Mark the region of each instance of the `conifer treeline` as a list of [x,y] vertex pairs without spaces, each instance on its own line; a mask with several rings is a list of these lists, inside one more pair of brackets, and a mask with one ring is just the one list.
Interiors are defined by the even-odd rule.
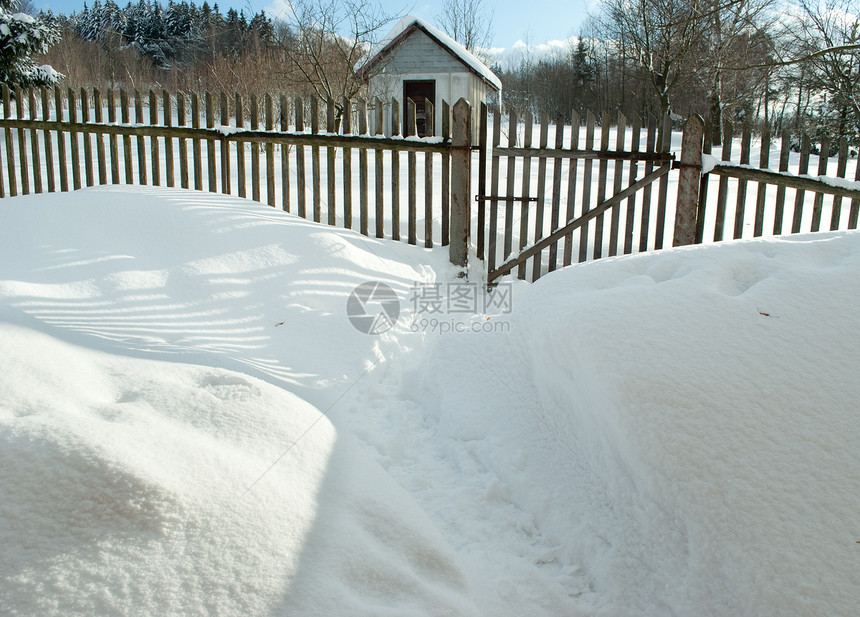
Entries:
[[[222,14],[217,4],[171,1],[165,6],[150,0],[143,0],[121,7],[113,0],[98,1],[69,16],[60,15],[57,19],[62,29],[62,40],[47,53],[44,60],[68,76],[62,85],[72,87],[109,87],[229,90],[251,91],[272,88],[277,84],[280,72],[275,58],[278,47],[275,22],[262,11],[249,17],[241,10],[230,9]],[[279,37],[289,37],[287,29],[280,24]],[[283,89],[283,83],[274,89]]]

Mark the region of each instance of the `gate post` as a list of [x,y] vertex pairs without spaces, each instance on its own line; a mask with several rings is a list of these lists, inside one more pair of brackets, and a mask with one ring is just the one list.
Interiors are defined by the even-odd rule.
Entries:
[[681,155],[679,165],[680,169],[673,239],[673,246],[681,246],[694,244],[696,240],[697,214],[700,183],[702,167],[702,151],[704,131],[704,122],[700,115],[693,115],[688,120],[683,131]]
[[451,201],[449,257],[452,264],[463,268],[467,268],[471,218],[470,209],[471,187],[471,161],[472,119],[471,106],[464,98],[460,98],[453,108],[451,171]]

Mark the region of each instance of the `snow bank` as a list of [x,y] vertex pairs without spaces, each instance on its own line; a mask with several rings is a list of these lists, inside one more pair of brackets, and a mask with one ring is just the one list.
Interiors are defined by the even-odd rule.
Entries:
[[287,390],[300,393],[328,411],[359,383],[371,365],[394,357],[405,343],[392,334],[372,338],[353,329],[345,315],[345,297],[354,286],[369,279],[383,280],[402,293],[427,274],[425,266],[403,265],[398,246],[319,226],[243,200],[183,191],[107,187],[73,193],[4,200],[0,214],[7,233],[0,248],[0,467],[0,546],[0,613],[16,615],[208,615],[323,614],[356,615],[477,614],[454,552],[414,501],[381,470],[352,435],[339,434],[318,408]]
[[[534,286],[521,313],[530,316],[523,328],[546,422],[588,464],[603,505],[583,515],[601,541],[601,548],[587,559],[614,614],[747,615],[849,615],[860,595],[856,577],[858,528],[856,514],[860,506],[860,424],[857,417],[856,371],[860,363],[860,339],[854,315],[860,294],[860,234],[846,233],[733,243],[607,261],[559,272]],[[546,526],[561,536],[578,522],[556,512],[547,514]]]
[[82,348],[22,327],[5,324],[0,327],[4,353],[0,357],[0,468],[0,545],[0,605],[6,615],[260,615],[264,614],[425,615],[429,606],[461,615],[476,612],[462,596],[465,584],[455,558],[433,526],[404,493],[347,437],[342,439],[320,412],[295,396],[262,381],[221,369],[121,357]]
[[[604,260],[551,273],[534,285],[512,283],[512,313],[437,316],[483,326],[459,335],[411,331],[409,309],[413,285],[453,281],[445,250],[427,250],[320,226],[242,199],[171,189],[107,187],[65,194],[13,198],[0,203],[0,375],[0,543],[0,610],[3,614],[448,615],[719,615],[850,615],[860,593],[856,581],[860,447],[855,374],[860,362],[860,339],[854,314],[860,295],[860,234],[855,232],[736,242]],[[382,336],[368,336],[352,327],[345,312],[348,293],[364,281],[383,281],[399,295],[404,318]]]
[[345,317],[346,297],[355,287],[368,280],[383,281],[405,298],[416,281],[434,281],[436,269],[446,270],[444,253],[412,248],[321,225],[246,200],[187,190],[108,186],[59,195],[36,195],[4,201],[0,214],[3,229],[14,230],[0,246],[0,299],[11,308],[10,319],[25,315],[73,340],[127,354],[197,363],[237,370],[285,387],[325,411],[369,366],[391,357],[410,345],[405,326],[376,338],[358,332]]

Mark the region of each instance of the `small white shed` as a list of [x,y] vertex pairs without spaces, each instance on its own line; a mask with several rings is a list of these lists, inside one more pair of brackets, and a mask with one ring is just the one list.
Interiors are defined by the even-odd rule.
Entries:
[[397,23],[360,69],[360,73],[368,80],[371,97],[378,97],[386,101],[396,97],[400,101],[404,122],[406,110],[406,100],[410,98],[416,103],[416,121],[419,135],[424,135],[426,119],[424,101],[430,100],[435,108],[434,125],[438,136],[441,125],[441,101],[447,101],[452,107],[462,96],[473,105],[473,128],[477,132],[477,112],[480,101],[485,103],[490,92],[501,92],[501,81],[490,69],[464,47],[449,36],[420,18],[407,16]]

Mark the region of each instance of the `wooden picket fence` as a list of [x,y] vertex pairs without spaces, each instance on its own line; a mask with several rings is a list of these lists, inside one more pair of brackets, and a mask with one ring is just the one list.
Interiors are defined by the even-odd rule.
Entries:
[[[820,230],[822,217],[829,212],[831,229],[857,229],[860,195],[857,184],[847,181],[848,142],[840,141],[836,179],[807,176],[812,148],[809,137],[801,138],[799,174],[788,173],[790,139],[783,134],[778,171],[768,169],[771,136],[764,134],[758,168],[750,167],[751,135],[747,128],[741,136],[741,164],[730,163],[734,134],[727,124],[721,161],[710,160],[703,122],[697,115],[686,124],[680,158],[670,151],[671,119],[627,120],[620,114],[614,124],[615,142],[610,144],[612,120],[607,114],[585,116],[585,146],[580,148],[580,119],[575,114],[571,125],[557,120],[551,147],[549,118],[542,117],[536,141],[531,116],[526,117],[520,142],[517,116],[510,114],[504,143],[502,118],[496,112],[490,139],[486,104],[478,107],[478,144],[472,144],[472,109],[466,101],[442,105],[442,127],[434,127],[432,105],[427,111],[426,137],[418,138],[414,103],[407,101],[406,122],[401,121],[400,101],[326,101],[218,94],[155,93],[46,89],[11,92],[3,86],[1,126],[6,164],[0,159],[0,196],[71,190],[99,184],[134,184],[190,188],[247,197],[313,220],[427,247],[448,245],[452,263],[466,267],[474,228],[478,257],[486,260],[489,282],[509,273],[533,280],[556,268],[591,259],[663,248],[671,232],[673,246],[723,239],[730,220],[729,199],[734,195],[733,238]],[[671,173],[678,173],[674,218],[667,199]],[[472,155],[478,162],[476,193],[472,191]],[[827,173],[828,156],[819,156],[818,176]],[[756,182],[754,209],[750,207],[749,182]],[[785,202],[794,197],[794,211],[785,219]],[[628,125],[633,130],[629,148],[625,141]],[[711,179],[719,179],[714,203]],[[846,215],[842,208],[845,199],[852,200]],[[854,177],[860,181],[860,163]]]
[[[405,188],[405,239],[411,244],[423,243],[426,247],[448,244],[451,165],[451,108],[443,101],[440,131],[429,121],[424,139],[417,136],[414,104],[409,100],[406,123],[402,123],[399,101],[325,101],[252,96],[247,102],[240,96],[155,93],[100,91],[49,89],[18,91],[13,95],[4,86],[2,128],[5,134],[6,174],[0,173],[0,196],[71,190],[98,184],[131,184],[191,188],[247,197],[319,222],[354,228],[354,208],[358,212],[357,230],[364,234],[401,239],[401,182]],[[438,235],[434,234],[433,220],[442,220]],[[354,195],[354,173],[358,179],[358,195]],[[423,174],[418,173],[418,162],[423,158]],[[401,170],[401,155],[405,155],[406,164]],[[417,228],[422,213],[423,231]],[[437,187],[434,175],[442,177]]]
[[[847,140],[840,140],[836,178],[827,177],[829,143],[821,143],[817,178],[807,175],[811,148],[809,137],[801,137],[799,174],[788,173],[790,138],[783,134],[779,172],[767,168],[770,156],[770,135],[763,135],[758,170],[749,166],[751,136],[749,128],[744,130],[740,164],[731,163],[732,127],[727,125],[721,162],[709,157],[711,145],[704,141],[705,127],[701,117],[693,116],[685,125],[679,158],[670,151],[671,122],[668,116],[659,121],[648,119],[644,148],[640,141],[644,123],[638,118],[632,119],[630,145],[626,148],[627,120],[620,113],[616,122],[604,113],[598,126],[595,115],[589,112],[585,121],[585,147],[581,149],[579,117],[574,113],[571,126],[559,120],[551,126],[546,116],[541,118],[539,142],[533,145],[533,118],[526,116],[522,143],[518,142],[517,117],[509,116],[507,145],[501,144],[499,115],[495,116],[492,148],[481,147],[483,171],[479,173],[478,212],[479,230],[488,229],[488,241],[478,236],[477,249],[479,257],[486,255],[489,281],[514,272],[519,278],[533,281],[554,269],[583,261],[662,248],[670,233],[673,247],[723,239],[729,195],[735,195],[734,238],[761,236],[765,233],[782,234],[820,231],[822,214],[830,211],[830,230],[857,229],[860,185],[845,180],[848,158]],[[673,218],[667,201],[670,173],[676,173],[677,189]],[[784,219],[786,197],[795,199],[790,225]],[[710,198],[712,177],[719,178],[715,206]],[[490,188],[486,185],[486,159],[491,157]],[[490,203],[488,224],[483,207],[485,201]],[[843,212],[843,200],[851,199],[850,210]],[[754,197],[747,189],[750,182],[756,182]],[[854,179],[860,182],[860,157]],[[601,135],[599,147],[594,143],[598,129]],[[530,172],[537,163],[536,183]],[[506,167],[505,181],[500,180],[500,171]],[[549,134],[554,133],[554,145],[549,145]],[[521,177],[521,186],[515,186],[515,177]],[[746,203],[754,198],[754,210]]]
[[[723,141],[721,161],[705,169],[701,179],[697,220],[696,241],[722,241],[726,236],[726,222],[730,212],[728,200],[730,193],[736,193],[730,238],[759,237],[768,232],[777,235],[820,231],[824,207],[829,206],[830,214],[829,230],[857,229],[860,206],[860,190],[854,185],[827,177],[831,145],[826,137],[819,145],[817,176],[808,176],[812,143],[807,133],[800,137],[798,174],[788,173],[792,144],[790,135],[784,131],[781,136],[778,171],[769,169],[772,135],[766,130],[761,137],[761,147],[757,169],[750,166],[751,146],[751,129],[745,126],[741,133],[740,165],[731,163],[735,134],[733,125],[727,121],[723,128]],[[718,179],[718,189],[713,220],[713,234],[705,235],[705,223],[708,219],[708,188],[712,175]],[[848,141],[844,137],[839,140],[836,175],[841,181],[846,178],[849,155]],[[786,202],[790,190],[794,193],[793,207],[790,218],[786,218]],[[772,212],[767,212],[767,195],[769,190],[775,192]],[[749,207],[754,207],[751,235],[745,222],[749,218]],[[854,182],[860,182],[860,155],[855,165]],[[845,217],[842,207],[844,199],[851,199],[850,209]],[[703,149],[706,154],[710,154],[712,146],[706,138]],[[756,183],[754,198],[748,186],[751,181]]]

